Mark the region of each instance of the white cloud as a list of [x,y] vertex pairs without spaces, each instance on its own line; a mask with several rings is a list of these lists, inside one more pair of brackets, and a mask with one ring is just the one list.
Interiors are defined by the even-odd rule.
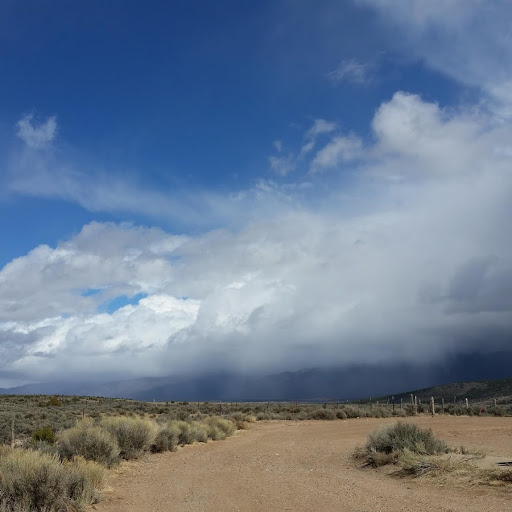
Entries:
[[512,66],[512,38],[509,21],[512,16],[512,3],[506,0],[483,1],[479,0],[410,0],[406,2],[399,2],[392,0],[356,0],[360,4],[369,5],[375,8],[388,28],[397,49],[422,60],[433,69],[441,72],[466,85],[479,87],[488,95],[495,113],[502,116],[512,115],[512,96],[510,92],[510,70]]
[[297,165],[296,158],[292,153],[287,156],[283,157],[270,156],[269,160],[272,170],[281,176],[285,176],[296,169]]
[[345,59],[335,69],[326,74],[327,76],[333,83],[338,84],[344,82],[348,82],[360,85],[367,84],[371,79],[370,64],[361,63],[354,59]]
[[[360,182],[355,186],[335,186],[312,207],[300,200],[300,189],[280,195],[278,185],[260,185],[258,200],[268,205],[268,195],[281,204],[279,214],[250,221],[237,231],[216,231],[193,237],[176,237],[160,230],[113,224],[89,224],[80,233],[55,248],[42,246],[5,266],[0,273],[0,341],[5,371],[38,379],[48,378],[58,369],[62,377],[86,373],[114,376],[127,369],[133,375],[160,375],[178,372],[224,369],[269,371],[318,365],[356,362],[425,361],[452,353],[500,348],[511,336],[512,244],[509,234],[512,155],[507,151],[512,129],[469,111],[449,111],[407,93],[397,93],[377,111],[374,120],[375,144],[360,148]],[[147,297],[110,315],[97,313],[98,304],[122,294],[130,296],[143,292]],[[344,158],[344,139],[339,155],[335,150],[329,163]],[[90,287],[101,290],[95,295],[82,296],[80,292]],[[329,144],[335,149],[336,133]],[[485,337],[485,348],[478,342]]]
[[313,125],[307,131],[305,137],[308,140],[315,140],[318,135],[331,133],[337,129],[337,123],[323,119],[319,118],[314,120]]
[[[286,156],[269,156],[269,162],[272,170],[283,177],[300,167],[316,145],[318,138],[335,131],[338,127],[337,123],[320,118],[316,118],[310,128],[304,133],[303,137],[304,141],[301,146],[300,150],[296,152],[291,152]],[[279,153],[282,151],[282,145],[279,140],[279,145],[274,144]]]
[[33,121],[33,115],[29,114],[20,119],[17,124],[17,135],[29,148],[36,149],[43,149],[48,147],[55,138],[57,128],[57,124],[55,116],[50,117],[45,121],[37,125]]
[[360,139],[354,136],[335,136],[330,142],[317,152],[311,163],[310,168],[312,172],[317,172],[321,170],[337,167],[340,163],[350,161],[359,158],[362,154],[362,143]]
[[442,110],[437,104],[424,102],[419,96],[398,91],[390,101],[382,104],[375,115],[372,126],[378,142],[373,151],[373,157],[387,155],[386,165],[379,165],[386,175],[397,177],[409,175],[437,175],[441,176],[482,171],[490,160],[504,163],[506,159],[497,158],[495,154],[503,154],[507,146],[506,140],[508,131],[491,119],[471,112]]

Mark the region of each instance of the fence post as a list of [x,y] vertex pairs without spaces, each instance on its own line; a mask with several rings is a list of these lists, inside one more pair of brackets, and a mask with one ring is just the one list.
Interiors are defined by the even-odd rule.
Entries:
[[445,411],[444,407],[445,405],[444,398],[442,398],[442,411],[443,415]]
[[465,400],[466,406],[467,411],[469,408],[469,402],[467,397]]
[[432,417],[434,417],[435,413],[435,403],[433,395],[431,398],[431,403]]
[[14,421],[15,423],[14,416],[11,421],[11,448],[14,448],[15,446],[15,436]]

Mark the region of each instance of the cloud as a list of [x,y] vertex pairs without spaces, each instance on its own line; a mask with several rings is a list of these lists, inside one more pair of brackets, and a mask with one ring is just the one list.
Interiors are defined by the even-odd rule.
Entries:
[[[93,223],[84,226],[78,235],[54,248],[44,245],[38,246],[28,254],[10,262],[0,271],[0,321],[17,320],[25,321],[40,320],[57,316],[87,314],[94,312],[101,303],[121,295],[133,296],[139,293],[156,293],[165,281],[162,275],[172,275],[173,268],[169,260],[177,248],[188,240],[183,236],[171,236],[156,228],[134,227],[128,224]],[[98,293],[83,296],[82,291],[97,288]]]
[[330,133],[337,129],[337,123],[326,120],[319,118],[314,120],[313,124],[307,131],[304,137],[308,140],[314,140],[320,135]]
[[[265,208],[255,209],[256,204],[261,205],[263,199],[260,184],[227,194],[202,189],[154,188],[144,183],[143,176],[117,169],[105,170],[64,149],[56,151],[50,146],[44,151],[35,151],[27,147],[11,150],[4,175],[0,175],[0,201],[6,197],[21,196],[55,199],[75,203],[92,212],[103,212],[121,214],[131,214],[144,218],[188,228],[211,229],[227,225],[242,225],[256,216],[273,215],[282,207],[282,190],[275,196],[269,188],[264,194]],[[286,161],[273,163],[283,173],[286,169]]]
[[347,82],[359,85],[368,84],[371,80],[371,67],[369,64],[361,63],[354,59],[345,59],[336,68],[327,73],[327,77],[335,84],[339,84],[343,82]]
[[337,167],[340,163],[350,161],[355,159],[362,155],[362,143],[360,139],[354,136],[350,137],[340,136],[335,136],[330,142],[317,152],[313,160],[312,160],[310,168],[312,172],[317,172],[321,170]]
[[[182,238],[158,229],[126,225],[93,223],[56,247],[40,246],[5,266],[0,273],[0,352],[9,354],[2,367],[8,374],[35,380],[48,379],[58,371],[61,377],[93,376],[152,375],[220,370],[264,372],[332,364],[438,361],[450,355],[506,349],[511,335],[512,245],[510,230],[512,182],[509,126],[471,110],[444,109],[413,94],[399,92],[379,107],[372,122],[373,143],[357,144],[358,158],[350,164],[357,179],[352,183],[332,181],[327,194],[323,191],[318,202],[302,197],[302,188],[260,183],[254,205],[277,204],[273,214],[249,219],[236,229],[217,230]],[[325,150],[325,161],[343,167],[349,142],[334,130],[319,154]],[[101,303],[121,295],[131,297],[143,292],[146,297],[109,315],[97,312]],[[83,293],[92,287],[99,293]]]
[[45,121],[37,125],[33,121],[34,117],[33,114],[28,114],[18,121],[17,126],[17,136],[24,141],[27,146],[32,149],[43,149],[48,147],[54,139],[57,131],[57,124],[55,116],[50,117]]
[[431,1],[413,0],[406,2],[397,2],[393,0],[355,0],[360,4],[373,7],[377,11],[395,44],[396,49],[401,52],[406,48],[407,54],[422,60],[432,69],[439,71],[463,84],[480,88],[487,95],[495,114],[502,116],[512,116],[512,102],[510,70],[512,66],[512,53],[510,49],[512,42],[508,21],[512,15],[512,4],[505,0],[486,2],[479,0],[435,0]]
[[[335,131],[338,127],[337,123],[320,118],[316,118],[310,128],[306,130],[303,136],[303,141],[300,150],[289,152],[287,156],[269,156],[269,162],[272,170],[283,177],[294,171],[301,166],[308,155],[316,146],[318,138]],[[274,146],[280,154],[282,152],[282,143],[279,141],[275,141]]]
[[289,155],[285,157],[281,157],[271,156],[269,158],[270,166],[274,172],[281,176],[285,176],[289,173],[295,170],[297,166],[296,158],[293,154],[289,154]]

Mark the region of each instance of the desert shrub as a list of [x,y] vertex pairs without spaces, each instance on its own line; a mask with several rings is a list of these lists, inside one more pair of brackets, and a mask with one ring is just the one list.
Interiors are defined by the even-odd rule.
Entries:
[[60,407],[62,406],[62,402],[59,398],[55,397],[53,397],[48,400],[45,405],[48,406],[56,407]]
[[230,420],[218,417],[213,416],[208,418],[205,423],[208,429],[208,436],[213,440],[220,440],[232,435],[235,431],[235,424]]
[[81,420],[76,426],[61,433],[58,440],[58,447],[59,453],[63,458],[70,459],[76,456],[81,456],[88,460],[95,461],[109,467],[117,463],[119,459],[120,449],[116,438],[110,433],[99,426],[95,426],[92,420]]
[[363,416],[360,409],[356,407],[352,406],[348,406],[341,410],[343,410],[348,418],[358,418],[362,416]]
[[190,444],[194,442],[192,431],[190,427],[190,424],[185,421],[177,420],[179,421],[174,421],[170,422],[170,428],[175,429],[178,434],[178,444],[183,445]]
[[420,429],[417,425],[399,422],[393,425],[389,425],[371,433],[368,438],[365,450],[369,458],[369,461],[377,465],[375,460],[378,454],[392,455],[393,454],[399,454],[407,450],[411,453],[415,454],[432,455],[448,452],[448,448],[444,441],[435,438],[431,430]]
[[230,419],[234,422],[236,429],[238,429],[242,430],[247,428],[247,423],[256,421],[255,420],[255,418],[249,414],[240,411],[236,411],[238,412],[235,412],[230,415]]
[[101,422],[101,427],[111,434],[117,441],[120,451],[120,456],[127,460],[133,459],[138,457],[145,451],[150,449],[156,437],[158,430],[156,423],[150,420],[142,418],[108,417],[110,418],[104,418]]
[[309,416],[310,419],[319,420],[332,420],[336,419],[336,415],[334,411],[330,409],[319,408],[312,410]]
[[169,424],[162,427],[157,434],[153,443],[150,450],[154,453],[159,453],[167,451],[175,451],[178,443],[179,432],[176,428]]
[[374,407],[372,410],[372,416],[376,418],[384,418],[389,417],[391,416],[391,412],[388,408],[384,407]]
[[487,414],[495,416],[499,416],[501,417],[506,415],[506,411],[503,407],[495,406],[494,408],[494,406],[487,409]]
[[196,442],[200,442],[204,443],[208,441],[208,430],[207,426],[203,423],[197,422],[192,422],[189,426],[191,433],[192,440]]
[[98,500],[100,488],[105,484],[106,471],[96,464],[91,462],[85,463],[74,461],[61,463],[57,455],[50,455],[31,450],[14,449],[7,451],[3,450],[0,456],[0,509],[11,512],[32,511],[57,512],[66,512],[79,509]]
[[347,419],[347,415],[345,411],[342,409],[336,411],[336,418],[339,419],[343,420]]
[[29,447],[32,449],[40,451],[40,452],[52,455],[56,454],[57,456],[59,453],[58,448],[56,443],[51,444],[46,442],[47,441],[35,441],[31,440]]
[[69,470],[82,473],[86,476],[87,480],[94,489],[100,490],[107,484],[108,472],[106,468],[98,463],[93,461],[87,460],[83,457],[79,456],[75,456],[70,462],[66,461],[64,463],[65,467]]
[[55,444],[56,440],[56,436],[54,431],[51,427],[47,426],[39,429],[33,432],[31,438],[33,442],[43,441],[49,444]]

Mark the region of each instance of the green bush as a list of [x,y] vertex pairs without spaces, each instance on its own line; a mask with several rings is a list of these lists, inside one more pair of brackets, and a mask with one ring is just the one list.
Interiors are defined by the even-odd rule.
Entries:
[[95,426],[92,420],[85,419],[79,422],[76,426],[61,433],[58,440],[58,449],[60,456],[67,459],[71,459],[76,456],[81,456],[88,460],[95,461],[108,467],[111,467],[119,461],[120,448],[116,439],[112,434],[98,426]]
[[85,506],[98,501],[100,490],[106,481],[106,470],[94,463],[82,461],[61,462],[57,455],[50,455],[31,450],[11,449],[7,450],[3,449],[0,453],[0,510],[11,512],[31,511],[60,512],[81,509]]
[[150,420],[141,418],[109,417],[103,419],[100,424],[107,431],[116,439],[120,449],[120,456],[127,460],[133,459],[138,457],[145,451],[150,450],[154,442],[158,432],[158,428],[156,423]]
[[41,441],[53,445],[56,441],[56,436],[54,431],[51,427],[47,426],[39,429],[33,432],[31,438],[33,442]]

